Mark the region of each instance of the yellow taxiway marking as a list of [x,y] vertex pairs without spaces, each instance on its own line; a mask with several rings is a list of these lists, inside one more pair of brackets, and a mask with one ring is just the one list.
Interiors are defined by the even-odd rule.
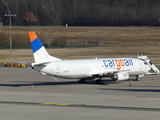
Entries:
[[64,104],[56,103],[41,103],[39,104],[46,105],[61,105],[62,106],[73,105],[72,103],[62,103]]

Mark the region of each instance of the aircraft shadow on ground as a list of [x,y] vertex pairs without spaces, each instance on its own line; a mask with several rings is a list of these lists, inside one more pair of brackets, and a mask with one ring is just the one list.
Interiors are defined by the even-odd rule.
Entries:
[[56,81],[57,82],[38,82],[38,81],[30,83],[29,81],[14,81],[14,82],[12,85],[11,83],[7,84],[0,84],[0,86],[5,86],[14,87],[29,86],[33,85],[36,86],[47,86],[62,85],[70,85],[75,84],[79,85],[77,84],[81,85],[85,84],[83,85],[104,85],[115,84],[119,84],[122,82],[120,81],[121,82],[116,82],[112,80],[103,80],[103,83],[101,84],[96,84],[95,80],[86,80],[86,82],[84,83],[79,83],[76,81],[67,81],[63,82],[65,81],[60,82]]
[[137,89],[139,88],[135,89],[136,88],[132,89],[133,88],[127,89],[117,89],[103,88],[98,89],[101,90],[105,90],[109,91],[110,90],[117,91],[121,91],[134,92],[160,92],[160,89]]

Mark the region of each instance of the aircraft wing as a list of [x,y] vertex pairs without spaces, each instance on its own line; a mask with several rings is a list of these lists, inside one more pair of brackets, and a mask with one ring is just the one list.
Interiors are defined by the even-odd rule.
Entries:
[[121,72],[127,72],[131,70],[129,69],[125,69],[127,70],[107,70],[99,72],[92,74],[93,77],[104,76],[110,76],[116,73]]

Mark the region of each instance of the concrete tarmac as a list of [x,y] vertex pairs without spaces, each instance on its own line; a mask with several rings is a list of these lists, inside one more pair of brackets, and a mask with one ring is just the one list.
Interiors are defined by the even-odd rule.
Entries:
[[104,84],[95,84],[95,81],[90,80],[83,84],[78,84],[76,79],[59,79],[61,78],[54,79],[50,76],[44,76],[37,72],[31,69],[25,68],[8,68],[0,67],[0,120],[27,120],[31,119],[38,120],[87,120],[138,120],[160,120],[160,75],[152,76],[146,76],[140,79],[142,81],[134,81],[134,78],[130,78],[132,79],[131,88],[130,85],[130,80],[115,82],[108,78],[104,79]]

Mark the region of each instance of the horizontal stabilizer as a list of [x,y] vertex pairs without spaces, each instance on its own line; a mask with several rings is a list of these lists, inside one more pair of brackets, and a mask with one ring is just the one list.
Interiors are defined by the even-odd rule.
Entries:
[[51,62],[43,62],[39,63],[31,63],[32,66],[44,65],[49,63]]

